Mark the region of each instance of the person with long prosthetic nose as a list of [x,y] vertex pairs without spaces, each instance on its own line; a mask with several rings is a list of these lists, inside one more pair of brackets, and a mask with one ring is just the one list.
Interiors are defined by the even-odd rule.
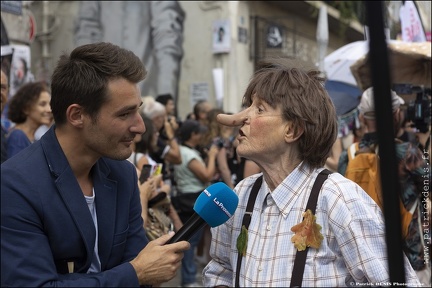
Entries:
[[226,222],[234,213],[238,204],[238,197],[224,182],[220,182],[213,184],[203,191],[198,197],[194,205],[193,209],[195,212],[182,227],[167,243],[168,244],[174,243],[185,240],[187,241],[196,233],[207,225],[211,227],[216,227]]
[[[210,261],[203,270],[203,287],[323,287],[384,286],[391,285],[388,269],[384,216],[379,206],[359,185],[337,173],[332,173],[323,167],[337,137],[337,117],[335,108],[324,86],[325,80],[314,66],[298,59],[284,58],[268,58],[259,62],[242,98],[245,109],[233,115],[219,114],[216,119],[223,125],[240,127],[236,138],[238,155],[255,162],[262,172],[246,177],[233,188],[239,199],[237,211],[226,223],[211,229]],[[412,287],[421,286],[413,269],[405,256],[406,282],[400,284]]]

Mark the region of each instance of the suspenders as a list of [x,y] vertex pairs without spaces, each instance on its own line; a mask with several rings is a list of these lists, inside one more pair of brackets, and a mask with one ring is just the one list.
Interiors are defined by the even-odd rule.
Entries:
[[[297,251],[293,268],[290,287],[301,287],[305,265],[306,258],[309,247],[306,247],[306,249],[302,251]],[[308,200],[307,205],[305,211],[309,209],[315,214],[318,196],[321,189],[321,187],[324,182],[332,172],[326,169],[325,169],[319,173],[312,188],[311,194]],[[254,205],[257,195],[262,183],[262,176],[260,176],[255,182],[252,188],[248,201],[245,213],[244,217],[243,215],[242,227],[245,226],[247,230],[250,223]],[[240,250],[238,254],[235,282],[235,287],[239,287],[239,280],[242,257]]]

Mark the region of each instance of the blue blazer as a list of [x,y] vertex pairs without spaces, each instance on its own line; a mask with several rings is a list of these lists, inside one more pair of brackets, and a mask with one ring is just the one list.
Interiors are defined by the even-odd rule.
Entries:
[[[100,158],[91,170],[94,186],[99,238],[98,248],[102,273],[86,274],[90,266],[94,251],[95,235],[95,227],[84,196],[54,133],[55,124],[41,139],[9,159],[1,165],[1,286],[76,286],[111,286],[124,287],[139,286],[136,274],[129,261],[137,256],[148,242],[143,226],[136,169],[129,161],[118,161],[105,158]],[[74,273],[68,273],[67,262],[74,262]]]

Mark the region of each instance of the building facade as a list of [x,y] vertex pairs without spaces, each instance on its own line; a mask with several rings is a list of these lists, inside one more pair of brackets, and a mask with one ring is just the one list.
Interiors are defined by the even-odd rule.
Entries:
[[[181,62],[181,71],[178,88],[177,110],[181,119],[190,112],[195,102],[203,98],[228,112],[238,112],[241,107],[241,101],[244,91],[258,60],[268,56],[294,56],[314,64],[318,64],[318,49],[316,37],[318,14],[319,7],[325,3],[321,1],[178,1],[185,13],[185,19],[183,23],[183,56]],[[77,17],[79,1],[1,1],[5,2],[22,2],[22,16],[2,10],[1,15],[11,44],[29,45],[31,53],[31,69],[35,79],[49,81],[57,60],[63,51],[71,51],[74,47],[74,24]],[[329,37],[327,54],[348,43],[364,39],[363,27],[356,21],[350,23],[344,35],[340,35],[340,16],[337,10],[327,6],[328,15]],[[34,33],[33,40],[29,35]]]

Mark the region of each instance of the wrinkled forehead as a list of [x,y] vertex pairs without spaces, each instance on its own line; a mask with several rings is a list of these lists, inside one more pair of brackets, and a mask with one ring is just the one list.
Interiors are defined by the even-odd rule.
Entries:
[[242,107],[245,108],[252,106],[253,102],[256,105],[263,103],[263,102],[272,106],[274,105],[270,105],[275,103],[269,103],[270,97],[265,97],[266,94],[254,92],[255,93],[249,93],[244,95],[242,102]]

